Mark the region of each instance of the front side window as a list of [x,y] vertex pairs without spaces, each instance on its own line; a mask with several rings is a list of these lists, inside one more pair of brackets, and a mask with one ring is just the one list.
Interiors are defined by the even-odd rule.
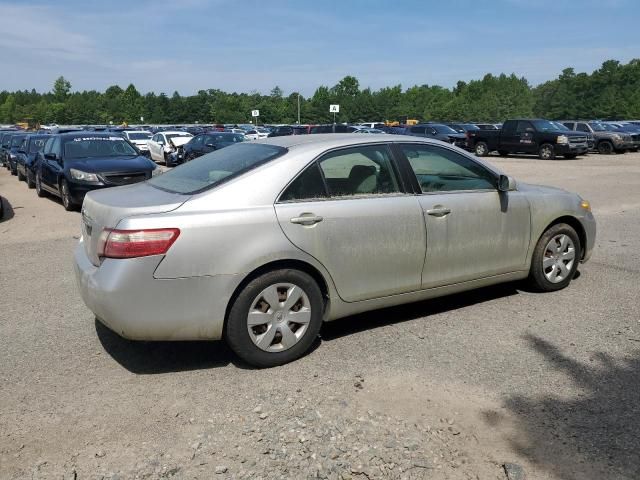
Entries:
[[579,123],[577,127],[577,130],[582,132],[586,132],[590,133],[590,131],[588,127],[585,123]]
[[25,137],[23,136],[14,136],[13,138],[12,136],[11,147],[19,147],[22,143]]
[[494,175],[482,166],[465,156],[451,150],[433,145],[404,144],[400,147],[407,158],[420,186],[423,193],[454,191],[496,189],[496,180]]
[[388,149],[383,145],[372,145],[355,147],[328,153],[319,160],[319,164],[325,179],[331,197],[341,197],[359,195],[387,194],[401,191],[394,171]]
[[245,173],[285,154],[287,149],[272,145],[244,142],[221,149],[216,150],[210,153],[197,158],[161,175],[152,178],[147,182],[151,185],[166,191],[182,194],[194,194],[206,190]]
[[[517,133],[524,133],[533,129],[532,125],[530,122],[526,121],[519,121],[518,124],[517,129]],[[556,129],[557,131],[557,127],[553,127]]]

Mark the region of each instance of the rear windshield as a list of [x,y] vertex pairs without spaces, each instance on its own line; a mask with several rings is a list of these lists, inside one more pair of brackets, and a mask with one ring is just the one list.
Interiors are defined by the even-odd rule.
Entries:
[[459,133],[455,131],[455,130],[448,126],[442,125],[434,125],[434,128],[438,133],[443,134],[448,134]]
[[172,193],[189,194],[194,194],[216,186],[285,154],[287,150],[281,147],[270,145],[250,143],[240,143],[215,151],[197,158],[161,175],[152,178],[148,183],[153,186]]

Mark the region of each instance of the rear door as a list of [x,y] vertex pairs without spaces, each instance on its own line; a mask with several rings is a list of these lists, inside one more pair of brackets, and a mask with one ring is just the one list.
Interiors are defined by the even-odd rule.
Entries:
[[341,298],[350,302],[397,294],[419,289],[426,245],[425,228],[421,209],[416,196],[406,192],[389,149],[385,144],[367,144],[328,152],[312,163],[285,189],[275,207],[278,220],[284,233],[293,244],[319,261],[329,272]]
[[422,288],[430,288],[457,283],[524,269],[530,236],[530,219],[529,204],[525,196],[518,191],[502,192],[497,191],[497,175],[472,159],[449,148],[426,144],[402,144],[398,146],[404,155],[422,193],[419,197],[427,232],[426,256],[422,277]]

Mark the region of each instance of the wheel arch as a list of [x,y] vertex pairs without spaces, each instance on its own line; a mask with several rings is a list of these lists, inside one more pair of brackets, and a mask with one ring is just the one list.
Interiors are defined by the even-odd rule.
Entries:
[[580,241],[581,251],[581,260],[584,256],[586,251],[586,247],[587,237],[585,229],[580,220],[575,217],[569,215],[565,215],[557,218],[547,225],[543,230],[540,237],[549,229],[555,225],[564,223],[572,227],[576,232],[578,236]]
[[249,282],[262,275],[271,271],[283,269],[293,269],[301,271],[311,276],[316,282],[321,291],[324,302],[324,307],[323,318],[329,309],[330,302],[329,287],[328,283],[324,276],[316,267],[305,261],[296,259],[282,259],[267,263],[259,267],[248,273],[235,289],[230,297],[225,310],[223,333],[223,337],[226,329],[229,312],[237,297]]

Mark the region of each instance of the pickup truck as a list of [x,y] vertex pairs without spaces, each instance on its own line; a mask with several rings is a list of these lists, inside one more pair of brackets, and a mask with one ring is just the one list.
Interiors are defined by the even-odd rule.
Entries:
[[513,153],[537,154],[541,159],[548,160],[554,159],[560,155],[567,159],[572,159],[581,154],[588,153],[587,136],[583,133],[570,131],[563,125],[545,119],[514,119],[505,121],[500,130],[471,130],[467,132],[467,147],[479,157],[486,156],[493,150],[504,156]]

